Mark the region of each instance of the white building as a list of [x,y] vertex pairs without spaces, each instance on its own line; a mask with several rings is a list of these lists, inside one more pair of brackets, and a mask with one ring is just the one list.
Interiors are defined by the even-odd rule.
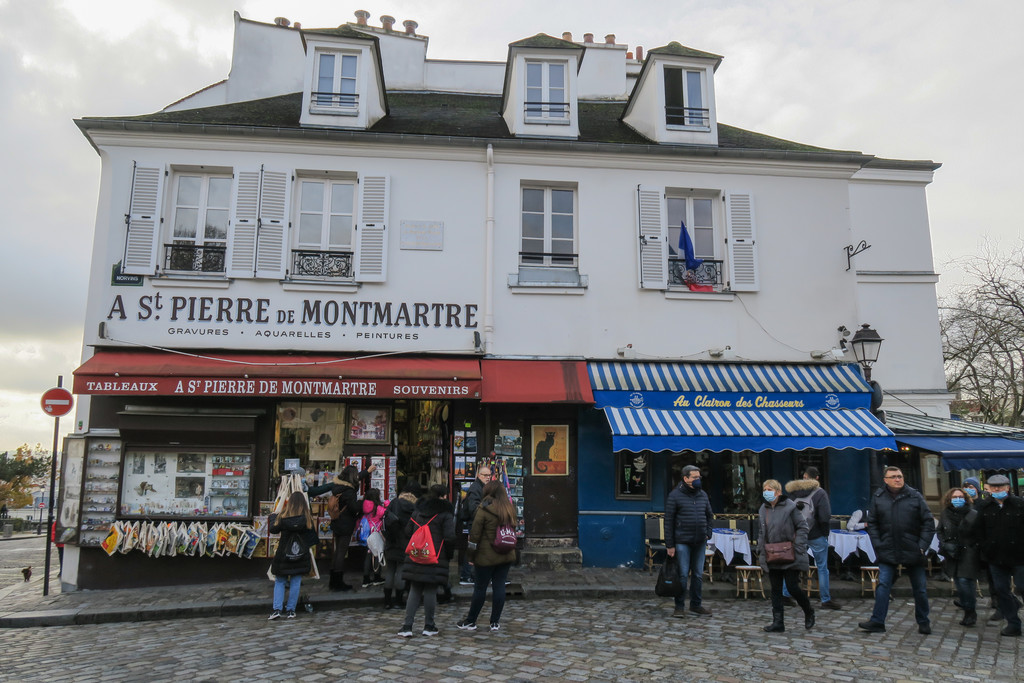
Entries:
[[[109,505],[82,500],[82,528],[138,518],[251,520],[289,455],[310,469],[336,470],[342,455],[397,453],[399,472],[433,481],[459,481],[492,450],[503,459],[522,508],[527,546],[563,546],[558,552],[592,565],[634,562],[641,551],[639,513],[660,509],[675,466],[702,463],[717,510],[746,513],[764,477],[783,478],[812,463],[854,485],[833,495],[836,509],[854,509],[867,494],[867,449],[891,448],[892,435],[868,413],[868,388],[842,344],[843,332],[869,322],[887,341],[874,371],[892,401],[944,418],[947,413],[925,190],[939,164],[812,147],[720,123],[713,78],[724,58],[674,43],[635,55],[609,35],[603,43],[541,34],[510,44],[506,63],[432,60],[414,22],[374,27],[360,11],[356,22],[323,30],[236,18],[230,76],[151,115],[77,120],[103,161],[82,367],[77,372],[79,453],[101,452],[117,483]],[[66,581],[89,588],[172,566],[134,553],[110,558],[89,545],[103,535],[84,532]],[[210,500],[225,457],[236,458],[249,495]],[[189,496],[169,471],[200,456],[205,496]],[[365,407],[388,424],[374,443],[354,438],[353,421]],[[212,562],[172,565],[179,577],[235,572]],[[680,246],[681,222],[694,246],[690,268]],[[141,478],[167,490],[148,493]]]

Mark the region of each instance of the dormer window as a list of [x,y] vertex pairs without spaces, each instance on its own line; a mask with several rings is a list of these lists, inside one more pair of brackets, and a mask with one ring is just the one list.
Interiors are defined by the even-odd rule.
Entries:
[[566,62],[526,61],[526,91],[525,112],[527,120],[542,120],[549,123],[569,123],[569,105],[567,101]]
[[664,66],[665,116],[666,125],[670,127],[696,127],[707,128],[709,124],[709,110],[704,105],[703,71],[685,69],[680,67]]
[[316,56],[316,73],[314,81],[317,86],[311,97],[311,111],[318,113],[334,113],[344,115],[355,115],[358,111],[357,77],[358,73],[358,55],[331,50],[318,50]]

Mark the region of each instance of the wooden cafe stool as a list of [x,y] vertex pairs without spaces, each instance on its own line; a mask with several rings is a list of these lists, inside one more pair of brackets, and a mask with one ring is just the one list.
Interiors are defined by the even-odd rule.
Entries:
[[[734,567],[736,574],[736,596],[738,597],[742,594],[744,598],[748,597],[751,591],[755,590],[759,591],[762,598],[766,597],[764,592],[762,568],[760,566],[748,565],[737,565]],[[751,585],[756,580],[756,587]]]
[[820,597],[820,590],[817,572],[817,567],[812,565],[802,577],[803,583],[802,588],[809,597],[817,593]]
[[870,586],[871,594],[874,595],[879,581],[879,566],[861,566],[861,596],[864,596],[866,591],[866,582],[870,582]]

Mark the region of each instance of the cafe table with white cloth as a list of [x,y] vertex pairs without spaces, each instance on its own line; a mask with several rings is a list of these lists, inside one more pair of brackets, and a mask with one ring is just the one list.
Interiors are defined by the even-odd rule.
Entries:
[[726,565],[731,564],[734,555],[738,553],[744,557],[746,564],[750,565],[752,558],[750,543],[748,534],[742,530],[726,528],[715,528],[713,530],[711,542],[715,550],[721,554]]
[[[863,551],[871,562],[876,562],[876,555],[868,535],[866,531],[832,530],[829,535],[829,545],[834,548],[842,562],[853,552],[859,550]],[[939,541],[936,533],[930,545],[930,550],[940,556],[939,551]]]

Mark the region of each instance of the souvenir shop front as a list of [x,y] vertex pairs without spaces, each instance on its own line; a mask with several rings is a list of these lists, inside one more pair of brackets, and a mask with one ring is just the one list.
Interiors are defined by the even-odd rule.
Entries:
[[[88,426],[65,441],[58,533],[67,546],[64,582],[81,589],[193,583],[263,576],[274,547],[265,522],[283,474],[292,466],[303,467],[310,485],[329,481],[345,464],[378,465],[370,483],[389,499],[409,477],[425,485],[475,477],[474,469],[491,454],[476,426],[481,389],[480,363],[477,358],[400,356],[355,359],[312,355],[196,353],[101,350],[75,372],[74,393],[90,397],[84,419]],[[315,509],[321,516],[321,538],[330,541],[326,510]],[[517,445],[511,438],[500,450],[514,451]],[[321,557],[330,558],[330,548],[321,543]]]
[[870,492],[871,453],[896,449],[892,432],[870,413],[871,390],[856,365],[711,364],[606,362],[589,364],[589,374],[597,409],[581,416],[580,535],[585,564],[592,566],[642,565],[644,513],[664,511],[665,497],[679,481],[682,467],[692,464],[702,469],[702,480],[716,514],[754,515],[760,507],[762,482],[770,477],[785,483],[813,464],[822,472],[822,485],[830,491],[834,514],[847,514],[864,505]]

